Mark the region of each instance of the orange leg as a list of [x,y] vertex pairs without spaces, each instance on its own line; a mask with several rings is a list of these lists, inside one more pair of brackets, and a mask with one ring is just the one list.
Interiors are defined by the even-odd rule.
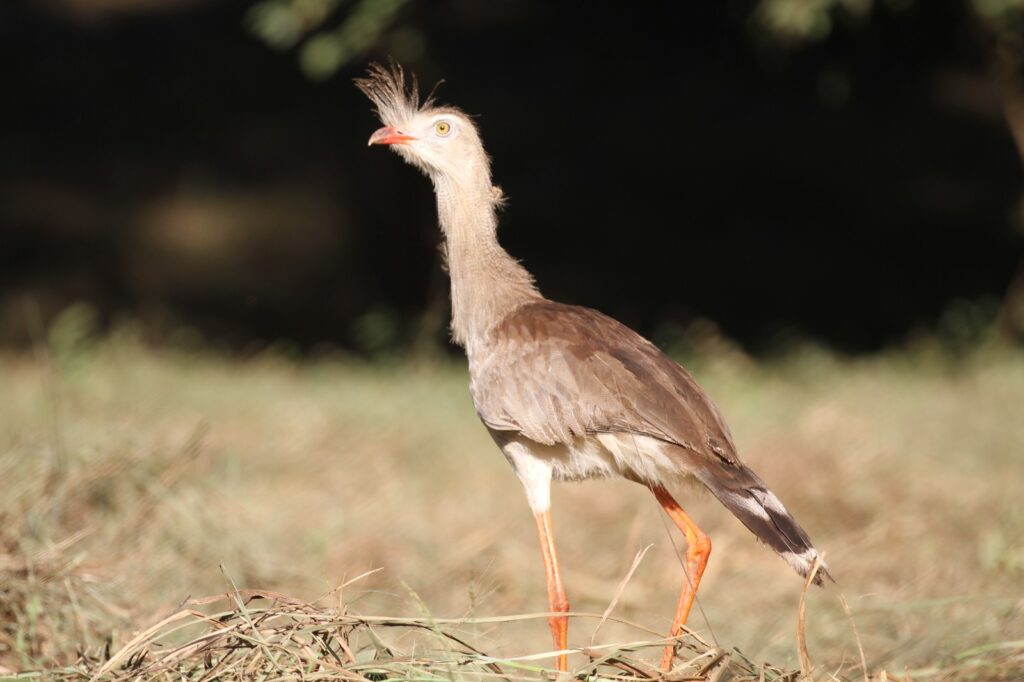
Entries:
[[[678,602],[670,634],[673,638],[680,634],[691,610],[701,578],[707,563],[711,550],[710,538],[702,531],[662,486],[650,486],[650,488],[670,518],[685,535],[687,543],[685,570],[686,576]],[[665,650],[662,662],[663,670],[670,671],[673,662],[675,649],[674,645],[668,645]]]
[[[550,510],[535,514],[535,515],[545,569],[549,602],[549,611],[553,614],[563,614],[569,611],[569,604],[564,590],[557,558],[552,530]],[[564,615],[553,615],[548,618],[555,649],[562,650],[567,649],[568,617]],[[567,671],[567,655],[560,655],[556,660],[556,668],[561,671]]]

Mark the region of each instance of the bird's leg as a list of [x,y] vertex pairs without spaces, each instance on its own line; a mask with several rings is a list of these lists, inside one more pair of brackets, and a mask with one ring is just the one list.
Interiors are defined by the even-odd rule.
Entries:
[[[553,536],[550,509],[535,514],[541,549],[545,567],[549,604],[549,611],[553,614],[563,614],[569,611],[569,605],[562,582]],[[563,615],[550,615],[549,619],[554,645],[557,650],[567,649],[568,616]],[[560,671],[567,671],[567,656],[563,654],[556,658],[556,668]]]
[[[685,566],[686,580],[683,584],[669,637],[675,637],[681,633],[694,601],[699,584],[711,551],[711,540],[692,520],[663,486],[654,485],[649,487],[670,518],[685,535],[687,543],[686,562]],[[675,653],[675,644],[666,647],[662,661],[662,667],[666,672],[671,669]]]

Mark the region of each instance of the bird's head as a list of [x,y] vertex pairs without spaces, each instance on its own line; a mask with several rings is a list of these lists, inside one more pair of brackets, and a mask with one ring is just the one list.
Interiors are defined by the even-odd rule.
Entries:
[[415,76],[407,87],[403,69],[394,62],[389,68],[378,64],[371,64],[367,77],[354,80],[356,85],[374,104],[382,126],[369,137],[369,145],[388,145],[407,161],[435,179],[443,175],[454,179],[470,179],[482,172],[489,178],[489,163],[476,127],[467,115],[456,108],[436,105],[432,97],[420,103]]

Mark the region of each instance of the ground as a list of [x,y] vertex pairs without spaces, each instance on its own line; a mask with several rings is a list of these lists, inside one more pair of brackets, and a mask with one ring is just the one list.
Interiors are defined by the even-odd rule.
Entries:
[[[189,598],[225,592],[226,585],[271,590],[328,606],[343,604],[350,614],[424,617],[505,616],[546,610],[545,586],[534,526],[519,484],[473,413],[464,365],[458,358],[368,362],[340,355],[300,360],[272,351],[244,359],[208,350],[149,349],[128,328],[100,341],[51,337],[49,351],[0,355],[0,673],[73,663],[81,651],[115,650]],[[990,344],[956,357],[937,342],[852,360],[810,346],[758,362],[727,346],[713,345],[688,363],[727,417],[744,459],[768,482],[824,552],[838,583],[807,594],[807,647],[820,678],[862,679],[858,635],[869,672],[924,678],[1021,679],[1024,664],[1024,353]],[[557,485],[554,495],[555,532],[573,611],[604,612],[640,549],[653,545],[622,592],[613,615],[661,632],[667,630],[682,578],[679,539],[646,489],[627,482],[606,481]],[[795,620],[803,582],[710,496],[685,485],[676,497],[712,538],[714,549],[689,625],[707,641],[783,667],[799,668]],[[551,642],[543,619],[462,625],[463,638],[494,657],[546,652]],[[623,625],[579,619],[570,626],[570,645],[627,641],[638,635]],[[376,571],[333,593],[333,588],[368,571]]]

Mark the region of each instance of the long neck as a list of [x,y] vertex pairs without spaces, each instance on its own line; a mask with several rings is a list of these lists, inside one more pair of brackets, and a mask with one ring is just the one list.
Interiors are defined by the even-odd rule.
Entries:
[[434,177],[440,223],[445,237],[452,298],[452,328],[454,340],[472,353],[474,346],[490,328],[523,303],[541,298],[531,275],[501,247],[497,240],[497,223],[491,184],[487,173],[481,173],[472,178],[455,178],[447,175]]

